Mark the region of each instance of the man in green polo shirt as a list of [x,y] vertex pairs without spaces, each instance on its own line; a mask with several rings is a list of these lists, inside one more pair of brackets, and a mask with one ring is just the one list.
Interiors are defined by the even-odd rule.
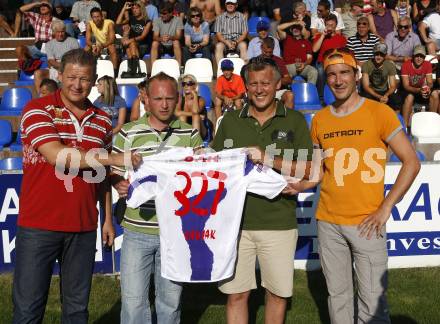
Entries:
[[[149,291],[150,275],[154,273],[156,293],[155,305],[158,323],[180,323],[180,299],[182,288],[180,284],[161,277],[160,250],[159,230],[154,208],[154,201],[149,201],[146,206],[135,209],[127,208],[122,223],[124,230],[124,238],[122,246],[120,266],[121,270],[121,323],[127,324],[134,323],[152,323],[149,301]],[[177,104],[178,96],[177,83],[175,79],[163,73],[159,73],[148,80],[146,104],[149,108],[149,113],[136,121],[125,124],[117,135],[112,149],[116,152],[122,152],[135,150],[143,156],[147,156],[168,148],[176,146],[183,147],[201,147],[203,142],[197,130],[175,118],[174,113]],[[112,178],[112,182],[121,197],[127,196],[129,182],[122,177],[126,170],[114,167],[114,174]]]
[[[287,298],[292,296],[293,282],[293,269],[294,253],[298,236],[295,213],[296,203],[288,185],[281,195],[271,200],[252,194],[247,194],[243,215],[243,223],[239,239],[238,255],[235,273],[233,277],[220,283],[219,289],[228,295],[227,308],[227,323],[248,323],[248,299],[251,289],[256,289],[255,264],[257,256],[261,272],[262,285],[266,290],[265,323],[283,323]],[[243,73],[250,103],[244,106],[242,110],[226,113],[217,131],[212,147],[217,151],[227,148],[249,147],[250,158],[255,162],[263,163],[288,176],[294,176],[298,166],[297,178],[308,178],[310,171],[312,151],[312,144],[306,122],[302,114],[297,111],[287,109],[281,102],[275,99],[276,90],[281,87],[281,76],[278,68],[272,60],[256,56],[247,64]]]

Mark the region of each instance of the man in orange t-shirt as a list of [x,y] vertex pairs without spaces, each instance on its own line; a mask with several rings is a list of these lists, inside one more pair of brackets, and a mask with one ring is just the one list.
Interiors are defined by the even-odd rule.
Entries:
[[244,97],[246,90],[242,77],[233,73],[234,67],[233,62],[228,59],[221,61],[221,68],[223,75],[217,78],[216,86],[215,89],[216,93],[215,104],[215,114],[217,119],[221,116],[223,112],[229,109],[242,109],[242,98]]
[[[354,56],[349,50],[335,49],[325,57],[323,63],[327,82],[336,99],[335,103],[320,110],[313,118],[311,133],[314,146],[321,151],[323,159],[314,164],[319,171],[319,180],[314,176],[313,182],[305,181],[290,185],[293,190],[302,191],[316,185],[321,180],[321,187],[319,204],[316,212],[320,258],[329,294],[328,301],[331,323],[353,323],[355,318],[358,323],[391,323],[386,299],[387,275],[387,253],[385,224],[390,216],[392,208],[402,197],[411,185],[419,170],[420,164],[413,148],[407,139],[398,119],[393,110],[385,104],[361,97],[356,90],[356,82],[358,78],[357,65]],[[387,196],[383,198],[386,155],[388,145],[403,163],[395,183]],[[356,274],[358,310],[354,315],[354,291],[352,279],[353,261]]]

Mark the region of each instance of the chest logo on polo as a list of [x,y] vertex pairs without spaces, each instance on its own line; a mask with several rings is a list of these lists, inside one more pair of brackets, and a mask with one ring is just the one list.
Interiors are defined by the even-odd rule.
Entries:
[[283,130],[274,130],[271,137],[273,141],[278,140],[289,142],[293,142],[293,139],[294,135],[292,130],[287,131]]
[[339,137],[357,136],[361,136],[364,131],[365,130],[357,129],[354,129],[350,130],[345,130],[337,131],[326,133],[324,135],[324,139]]

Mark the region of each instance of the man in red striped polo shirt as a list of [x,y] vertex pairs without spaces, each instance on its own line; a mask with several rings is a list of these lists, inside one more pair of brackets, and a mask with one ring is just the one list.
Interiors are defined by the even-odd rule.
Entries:
[[[96,206],[98,199],[104,208],[106,216],[103,228],[103,241],[111,246],[115,235],[111,220],[111,195],[106,166],[113,165],[124,165],[124,154],[109,154],[112,142],[112,125],[109,116],[104,112],[94,107],[87,98],[95,81],[95,62],[93,56],[80,49],[68,51],[62,58],[59,78],[63,87],[52,95],[30,101],[23,110],[21,129],[23,148],[23,174],[16,240],[16,262],[13,292],[14,312],[13,323],[40,323],[43,319],[53,267],[57,259],[60,265],[60,272],[62,303],[62,322],[79,324],[88,322],[88,302],[95,255],[97,222],[98,212]],[[128,163],[138,164],[141,159],[138,155],[127,156]]]

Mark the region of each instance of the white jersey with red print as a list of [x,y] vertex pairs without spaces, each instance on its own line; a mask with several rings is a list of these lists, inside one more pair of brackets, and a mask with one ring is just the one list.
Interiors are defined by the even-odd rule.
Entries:
[[162,153],[144,158],[143,163],[137,171],[130,174],[130,184],[127,200],[128,207],[136,208],[149,199],[155,199],[160,232],[162,277],[181,282],[213,282],[232,277],[236,258],[236,246],[246,194],[246,192],[264,196],[268,199],[276,198],[287,184],[282,176],[271,169],[260,165],[256,165],[247,159],[244,149],[236,149],[194,156],[192,149],[176,148]]

